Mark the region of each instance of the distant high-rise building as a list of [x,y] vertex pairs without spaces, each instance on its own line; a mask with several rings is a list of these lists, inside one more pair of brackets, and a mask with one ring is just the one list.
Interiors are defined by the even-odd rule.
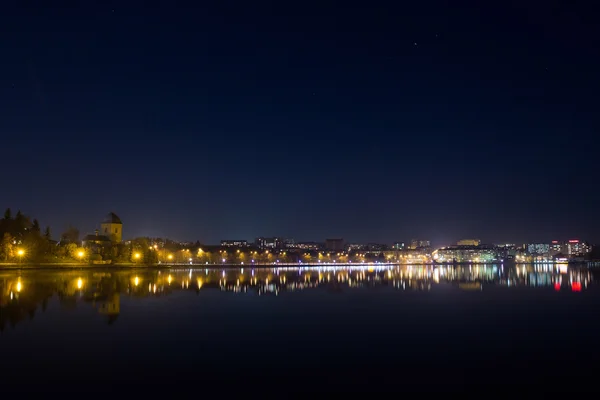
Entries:
[[396,250],[404,250],[406,247],[405,243],[403,242],[395,242],[392,247]]
[[325,242],[325,246],[326,250],[335,251],[343,251],[344,249],[344,240],[341,238],[337,238],[333,239],[326,239]]
[[468,246],[478,246],[482,243],[481,242],[479,239],[462,239],[464,240],[459,240],[457,243],[457,245]]
[[430,247],[430,241],[426,240],[419,240],[413,239],[412,241],[411,239],[411,244],[410,248],[413,249],[421,248],[426,247]]
[[578,257],[584,256],[590,253],[593,248],[586,242],[575,239],[570,239],[566,244],[567,254],[570,256],[580,256]]

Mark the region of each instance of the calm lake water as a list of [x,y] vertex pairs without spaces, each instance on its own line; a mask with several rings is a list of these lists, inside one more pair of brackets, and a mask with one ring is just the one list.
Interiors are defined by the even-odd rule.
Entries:
[[600,356],[600,276],[593,270],[551,265],[513,266],[488,265],[484,266],[306,269],[280,268],[232,270],[187,268],[120,270],[101,269],[0,271],[0,356],[5,390],[21,393],[35,392],[140,394],[187,392],[199,395],[243,390],[249,395],[276,394],[286,397],[298,392],[327,392],[465,390],[469,391],[482,385],[499,390],[526,387],[539,392],[597,390]]

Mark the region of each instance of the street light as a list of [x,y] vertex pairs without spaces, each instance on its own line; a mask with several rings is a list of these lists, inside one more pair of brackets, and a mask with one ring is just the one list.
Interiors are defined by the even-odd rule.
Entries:
[[22,259],[25,253],[23,249],[18,249],[17,254],[19,258],[19,263],[23,262],[22,261]]

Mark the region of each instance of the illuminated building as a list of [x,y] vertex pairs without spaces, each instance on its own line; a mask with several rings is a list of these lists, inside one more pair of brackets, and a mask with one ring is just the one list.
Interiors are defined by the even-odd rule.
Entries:
[[550,252],[551,248],[550,244],[536,243],[538,244],[528,244],[527,247],[527,252],[532,255],[548,255]]
[[318,250],[322,248],[323,247],[322,244],[315,242],[298,242],[296,246],[297,248],[305,250]]
[[110,212],[105,218],[101,224],[101,230],[102,234],[110,238],[112,242],[120,243],[122,240],[122,229],[123,225],[121,220],[114,212]]
[[499,257],[496,251],[493,247],[478,245],[480,246],[465,246],[458,245],[445,247],[436,250],[431,254],[435,262],[442,263],[463,263],[467,262],[478,263],[484,263],[497,261]]
[[562,254],[571,257],[583,257],[587,255],[592,252],[592,247],[589,243],[576,239],[572,239],[565,242],[562,242],[557,240],[553,240],[550,245],[550,250],[553,255]]
[[404,242],[395,242],[392,247],[396,250],[402,250],[406,247]]
[[580,241],[576,239],[570,239],[566,244],[566,253],[570,256],[585,256],[591,252],[592,248],[587,242]]
[[221,246],[228,247],[247,247],[248,245],[247,241],[245,240],[221,240]]
[[364,250],[368,247],[367,246],[363,244],[351,243],[350,243],[345,246],[347,252],[348,251],[357,251]]
[[268,238],[264,237],[260,237],[255,239],[255,245],[261,249],[267,249],[282,248],[284,244],[283,240],[277,237],[272,237]]
[[482,242],[478,239],[462,239],[464,240],[459,240],[457,243],[457,245],[464,246],[479,246],[481,243]]

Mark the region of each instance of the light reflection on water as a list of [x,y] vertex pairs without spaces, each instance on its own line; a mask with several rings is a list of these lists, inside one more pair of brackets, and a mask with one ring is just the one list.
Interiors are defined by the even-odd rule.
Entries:
[[494,286],[509,288],[545,288],[555,291],[585,292],[593,281],[593,276],[588,269],[551,264],[519,265],[509,267],[491,264],[487,265],[436,266],[302,267],[223,269],[185,268],[115,270],[105,269],[59,270],[48,271],[38,270],[0,271],[0,330],[9,325],[14,326],[24,318],[33,318],[36,309],[55,296],[64,304],[87,303],[101,314],[106,315],[109,323],[115,322],[121,311],[120,303],[122,296],[145,298],[168,296],[181,291],[196,292],[214,290],[235,294],[280,296],[293,292],[321,288],[334,293],[363,288],[387,287],[397,291],[430,291],[441,285],[468,291],[481,291]]

